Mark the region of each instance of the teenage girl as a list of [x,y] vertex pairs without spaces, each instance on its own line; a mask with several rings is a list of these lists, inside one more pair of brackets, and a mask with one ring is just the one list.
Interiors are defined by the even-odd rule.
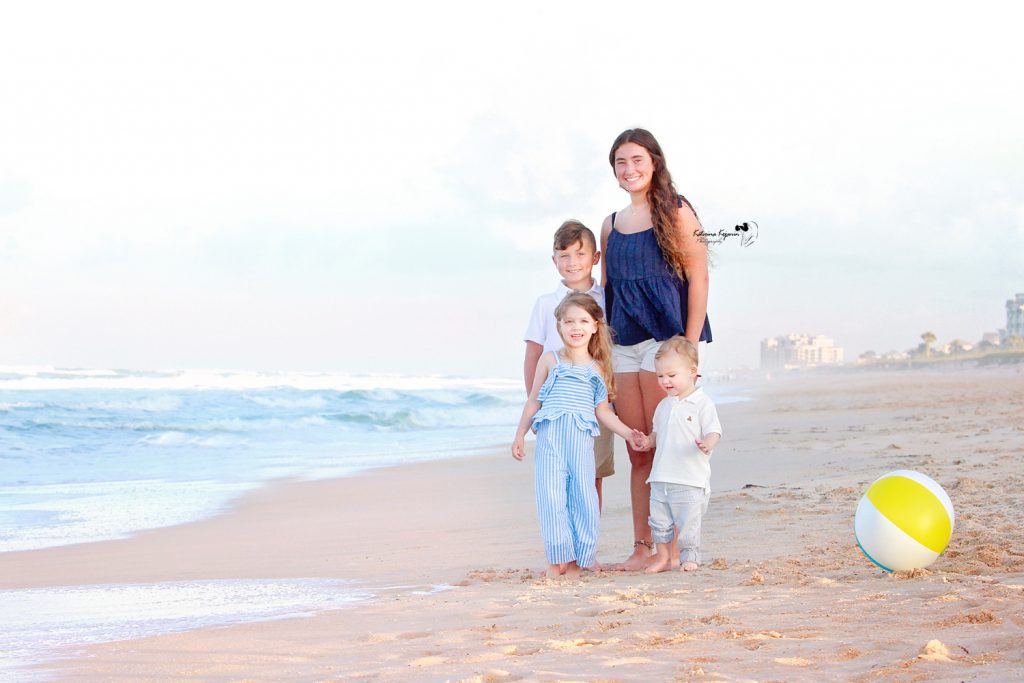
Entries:
[[[619,186],[630,195],[630,203],[604,220],[601,238],[603,282],[609,321],[616,334],[613,356],[615,379],[620,392],[614,406],[623,423],[645,432],[650,432],[655,409],[665,394],[655,374],[654,356],[661,342],[681,333],[695,345],[713,339],[707,316],[708,285],[707,248],[698,236],[701,226],[691,204],[676,190],[658,141],[645,129],[629,129],[620,134],[611,147],[609,159]],[[641,569],[647,564],[652,546],[648,522],[650,486],[646,483],[652,469],[653,455],[627,446],[631,465],[630,487],[634,533],[633,553],[620,568]]]
[[512,447],[512,456],[519,461],[524,458],[524,438],[531,425],[538,435],[535,456],[535,496],[548,565],[547,576],[553,578],[561,575],[578,576],[581,568],[594,567],[599,515],[595,478],[594,439],[600,433],[598,419],[614,432],[636,445],[642,444],[643,433],[629,428],[616,416],[608,402],[614,398],[615,382],[611,370],[611,340],[601,307],[588,293],[573,293],[566,296],[554,311],[564,348],[541,356],[528,400],[525,405]]

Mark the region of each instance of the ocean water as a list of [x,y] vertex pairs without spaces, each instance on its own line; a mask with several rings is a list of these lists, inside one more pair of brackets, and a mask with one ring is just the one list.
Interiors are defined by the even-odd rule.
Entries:
[[214,515],[242,493],[279,478],[321,478],[346,475],[369,468],[436,458],[478,454],[509,441],[522,406],[522,385],[512,380],[337,375],[321,373],[146,372],[41,368],[0,368],[0,552],[126,537],[139,530],[178,524]]
[[[0,553],[124,537],[134,532],[197,520],[218,513],[239,495],[275,479],[341,477],[364,469],[425,460],[478,454],[509,444],[525,398],[520,380],[505,379],[348,375],[325,373],[287,373],[180,371],[157,372],[0,367]],[[738,399],[713,387],[708,390],[720,403]]]

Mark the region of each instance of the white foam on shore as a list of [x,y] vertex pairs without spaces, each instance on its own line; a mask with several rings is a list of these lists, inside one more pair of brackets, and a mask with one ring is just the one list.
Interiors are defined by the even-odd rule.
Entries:
[[193,389],[254,390],[287,387],[305,390],[326,390],[330,391],[398,389],[408,391],[471,388],[498,389],[519,389],[522,380],[505,378],[466,378],[435,376],[423,376],[417,377],[383,374],[354,375],[346,373],[318,372],[272,372],[205,370],[200,369],[149,371],[133,371],[90,369],[72,369],[31,366],[0,366],[0,389],[16,390],[67,389],[121,389],[170,390]]
[[350,581],[318,579],[290,579],[286,580],[231,580],[181,581],[145,584],[109,584],[0,591],[0,680],[10,675],[25,681],[33,674],[26,668],[35,664],[78,655],[82,647],[100,643],[141,638],[209,627],[312,615],[318,612],[351,607],[374,596]]
[[80,543],[126,538],[141,530],[173,526],[209,517],[222,512],[240,495],[260,486],[255,482],[131,480],[126,481],[0,486],[0,497],[5,503],[0,512],[0,553]]

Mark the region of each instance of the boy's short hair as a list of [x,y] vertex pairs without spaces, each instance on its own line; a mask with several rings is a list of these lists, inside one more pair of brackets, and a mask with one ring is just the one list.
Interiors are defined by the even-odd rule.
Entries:
[[585,245],[589,245],[596,253],[597,249],[597,242],[594,233],[578,220],[571,219],[564,222],[557,230],[554,235],[554,250],[562,250],[567,249],[578,243]]
[[674,353],[683,357],[691,361],[694,367],[699,366],[699,360],[698,351],[696,347],[689,339],[682,335],[675,335],[661,344],[655,355],[655,361],[670,353]]

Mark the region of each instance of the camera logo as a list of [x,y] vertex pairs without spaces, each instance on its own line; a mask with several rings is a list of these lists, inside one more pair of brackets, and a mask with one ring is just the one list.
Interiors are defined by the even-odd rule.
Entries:
[[741,241],[741,245],[745,247],[749,246],[757,240],[758,234],[758,224],[754,220],[736,225],[734,231],[739,234]]

